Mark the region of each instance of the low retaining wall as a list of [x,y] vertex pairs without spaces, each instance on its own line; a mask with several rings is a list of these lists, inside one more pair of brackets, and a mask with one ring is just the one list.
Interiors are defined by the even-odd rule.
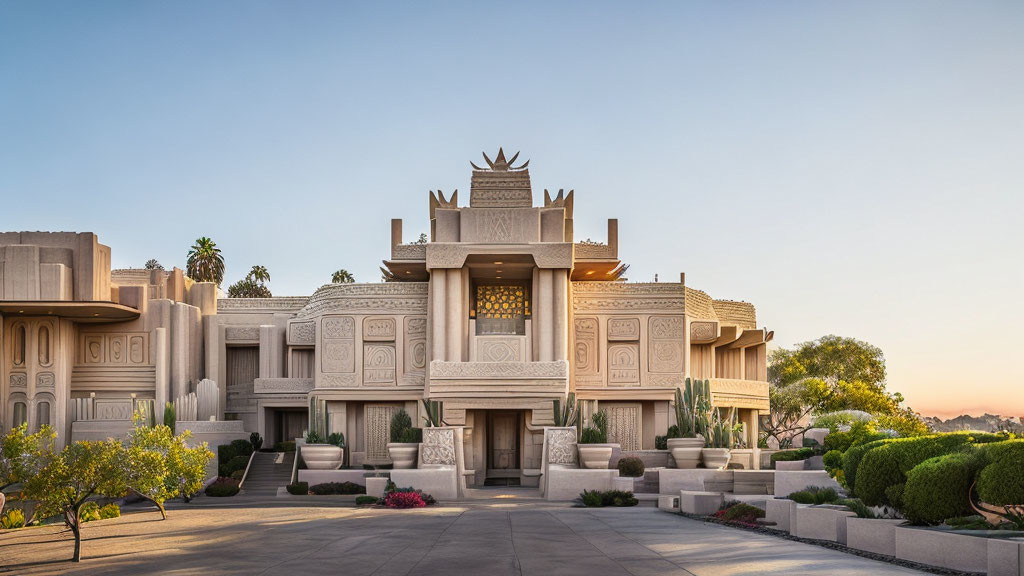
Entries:
[[[644,462],[645,468],[664,468],[668,467],[670,453],[666,450],[622,450],[620,453],[620,458],[633,457],[639,458]],[[617,459],[612,462],[612,468],[617,468]]]
[[697,469],[665,469],[659,470],[659,494],[678,494],[680,490],[722,492],[733,492],[734,484],[734,472],[730,470]]
[[954,533],[944,530],[901,527],[895,527],[895,554],[897,558],[934,566],[938,566],[968,572],[986,572],[988,567],[988,545],[989,539],[985,538]]
[[789,532],[791,528],[791,519],[794,517],[797,504],[794,501],[785,499],[766,500],[766,514],[765,521],[774,523],[774,528],[783,531]]
[[549,468],[546,483],[547,487],[545,495],[547,500],[574,500],[585,490],[595,490],[606,491],[614,488],[615,480],[618,476],[618,471],[614,469],[577,469]]
[[888,556],[896,556],[895,535],[895,528],[906,521],[898,519],[875,519],[851,517],[846,519],[847,547]]
[[990,538],[988,544],[987,552],[988,560],[987,571],[988,576],[1024,576],[1024,539],[1002,539]]
[[797,507],[796,512],[797,520],[795,532],[791,531],[796,537],[834,542],[846,545],[847,539],[847,518],[857,515],[850,511],[836,507],[822,506]]
[[430,495],[439,500],[454,500],[458,498],[458,480],[455,467],[439,469],[409,469],[391,470],[389,475],[398,488],[412,487]]
[[324,483],[333,482],[339,483],[350,482],[365,486],[366,484],[365,477],[366,471],[361,469],[318,470],[302,469],[298,469],[298,482],[306,482],[311,486]]
[[733,470],[733,493],[737,495],[757,495],[772,496],[774,493],[775,475],[774,471],[768,470]]
[[832,488],[838,491],[842,490],[841,486],[824,471],[813,470],[791,471],[776,470],[774,482],[775,497],[785,497],[795,492],[814,486],[825,488]]

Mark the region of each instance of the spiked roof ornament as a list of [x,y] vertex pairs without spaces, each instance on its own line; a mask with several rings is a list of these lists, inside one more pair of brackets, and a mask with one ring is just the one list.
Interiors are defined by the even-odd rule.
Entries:
[[[529,160],[517,167],[513,166],[520,153],[516,152],[510,160],[506,160],[503,150],[500,146],[499,151],[496,157],[493,161],[488,157],[486,153],[482,154],[490,170],[496,172],[517,171],[522,170],[528,167]],[[471,161],[471,166],[476,170],[482,171],[486,169],[480,167]]]

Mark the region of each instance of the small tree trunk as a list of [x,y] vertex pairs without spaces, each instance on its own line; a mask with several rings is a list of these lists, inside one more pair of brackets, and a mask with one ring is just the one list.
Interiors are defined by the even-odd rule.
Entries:
[[65,512],[65,521],[71,530],[75,538],[75,542],[73,558],[73,562],[80,562],[81,558],[81,542],[80,507],[70,508]]
[[166,520],[166,511],[163,503],[154,501],[160,512],[162,517],[162,520]]

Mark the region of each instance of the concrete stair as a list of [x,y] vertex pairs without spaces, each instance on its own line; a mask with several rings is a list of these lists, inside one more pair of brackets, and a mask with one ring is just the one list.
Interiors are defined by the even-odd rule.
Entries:
[[642,479],[640,480],[634,481],[634,494],[659,494],[659,474],[658,470],[646,470]]
[[247,476],[242,486],[242,491],[249,495],[261,495],[276,496],[278,487],[288,485],[290,480],[295,456],[295,452],[278,453],[274,452],[257,452],[253,459]]

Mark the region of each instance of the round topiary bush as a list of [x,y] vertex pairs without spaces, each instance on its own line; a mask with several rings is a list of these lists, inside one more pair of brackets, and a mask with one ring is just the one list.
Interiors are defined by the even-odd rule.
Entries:
[[[892,505],[886,497],[885,490],[891,486],[906,482],[907,475],[914,467],[928,459],[951,453],[974,441],[974,435],[962,433],[954,433],[919,437],[894,439],[864,454],[857,469],[854,489],[856,496],[869,506]],[[849,475],[846,482],[850,482]]]
[[990,463],[982,469],[977,485],[978,495],[984,502],[997,505],[1024,504],[1024,440],[1013,440],[987,445],[984,450],[986,461]]
[[645,470],[645,466],[643,460],[637,457],[627,457],[619,459],[618,463],[618,468],[620,476],[629,477],[643,477]]
[[249,456],[243,456],[239,455],[234,457],[227,461],[222,463],[219,467],[219,475],[229,477],[236,471],[243,470],[248,466]]
[[866,453],[874,449],[882,446],[892,440],[890,439],[881,439],[852,447],[843,453],[843,473],[847,488],[852,490],[855,485],[857,470],[861,461]]
[[830,450],[823,455],[823,464],[826,470],[831,471],[842,467],[842,453],[838,450]]
[[[970,508],[968,496],[972,482],[979,467],[979,460],[975,453],[963,452],[931,458],[914,467],[907,475],[907,480],[902,493],[902,510],[908,520],[916,524],[939,524],[948,518],[970,515]],[[894,498],[896,494],[887,494]]]
[[238,481],[231,479],[232,478],[219,477],[205,489],[205,495],[213,497],[228,497],[236,495],[239,491]]

